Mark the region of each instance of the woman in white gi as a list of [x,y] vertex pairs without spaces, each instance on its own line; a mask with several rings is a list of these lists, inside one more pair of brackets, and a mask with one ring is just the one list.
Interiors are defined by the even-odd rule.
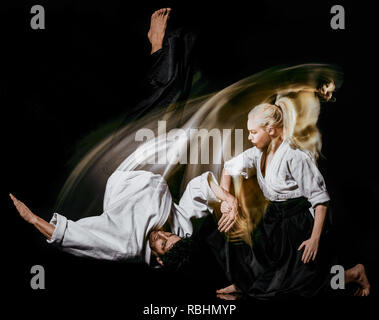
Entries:
[[[322,176],[316,165],[317,152],[311,153],[314,149],[300,148],[293,134],[296,115],[292,100],[287,97],[280,97],[274,104],[264,103],[257,106],[248,114],[248,123],[249,139],[254,146],[225,163],[220,186],[229,192],[232,176],[242,176],[247,179],[255,171],[258,183],[269,204],[261,222],[253,234],[252,241],[252,250],[242,246],[230,246],[236,251],[233,256],[239,261],[230,261],[235,284],[218,292],[229,293],[241,289],[251,296],[266,298],[294,294],[304,296],[313,296],[331,283],[327,281],[330,277],[331,260],[323,250],[319,250],[319,244],[322,249],[322,231],[328,204],[330,199]],[[346,282],[356,282],[361,286],[356,293],[364,296],[369,294],[370,288],[363,265],[359,264],[345,273]],[[236,198],[234,202],[222,203],[221,208],[223,215],[219,222],[220,231],[230,230],[237,218],[238,202]],[[319,135],[315,135],[315,141],[318,142]],[[247,274],[241,275],[248,270]]]

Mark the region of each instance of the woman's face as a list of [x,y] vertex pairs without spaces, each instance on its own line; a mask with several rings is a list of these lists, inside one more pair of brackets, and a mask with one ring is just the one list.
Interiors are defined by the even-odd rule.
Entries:
[[247,127],[249,132],[249,136],[248,138],[252,143],[255,146],[260,149],[262,149],[268,146],[271,140],[271,138],[267,131],[265,127],[261,126],[257,120],[253,115],[248,121],[247,123]]

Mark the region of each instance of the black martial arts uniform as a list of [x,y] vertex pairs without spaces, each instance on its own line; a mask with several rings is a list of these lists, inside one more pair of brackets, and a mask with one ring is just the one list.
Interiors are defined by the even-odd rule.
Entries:
[[190,91],[192,82],[194,67],[194,47],[196,40],[196,34],[184,28],[180,28],[172,29],[168,27],[165,34],[162,48],[152,54],[149,58],[149,66],[146,77],[143,82],[141,91],[143,96],[139,100],[135,107],[128,114],[128,121],[138,119],[149,113],[166,109],[171,104],[183,102],[188,98]]
[[332,294],[330,283],[331,275],[330,270],[332,265],[337,264],[336,251],[329,248],[329,221],[325,223],[316,259],[305,264],[301,260],[304,248],[298,252],[299,245],[311,236],[313,225],[313,218],[309,211],[311,205],[306,198],[302,197],[279,202],[270,202],[264,216],[252,235],[252,246],[242,242],[236,243],[228,242],[223,234],[217,231],[217,222],[213,221],[213,230],[208,228],[207,236],[203,238],[203,245],[209,246],[213,255],[223,269],[229,281],[237,286],[246,295],[253,298],[266,299],[295,297],[315,297]]

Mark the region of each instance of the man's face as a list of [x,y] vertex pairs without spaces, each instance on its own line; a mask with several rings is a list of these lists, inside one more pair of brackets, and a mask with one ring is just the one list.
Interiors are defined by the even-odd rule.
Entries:
[[152,251],[154,255],[158,256],[158,257],[163,255],[173,247],[181,238],[178,236],[169,232],[159,231],[152,231],[150,234],[149,239],[149,243]]
[[255,121],[254,117],[251,117],[248,121],[247,126],[249,131],[249,135],[248,139],[252,142],[253,145],[260,149],[264,148],[269,144],[271,140],[269,135],[265,128],[259,125],[257,121]]

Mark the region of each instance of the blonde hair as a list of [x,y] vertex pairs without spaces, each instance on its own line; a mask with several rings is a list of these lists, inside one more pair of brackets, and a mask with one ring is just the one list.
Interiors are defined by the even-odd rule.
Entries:
[[262,126],[267,128],[278,127],[283,127],[283,140],[288,141],[291,147],[295,149],[298,148],[308,152],[316,161],[321,151],[321,135],[317,127],[317,122],[320,110],[319,100],[314,92],[308,92],[304,91],[290,97],[286,96],[278,96],[274,104],[268,103],[263,103],[256,106],[249,112],[248,119],[254,118]]
[[283,113],[279,106],[270,104],[268,103],[263,103],[258,105],[251,110],[248,115],[248,119],[250,119],[254,116],[255,121],[259,123],[259,125],[268,128],[277,127],[281,127],[283,123]]
[[[287,140],[292,148],[298,148],[309,153],[315,162],[321,151],[321,135],[317,126],[317,122],[320,111],[320,98],[326,101],[331,100],[331,93],[334,89],[333,85],[328,84],[317,90],[306,90],[282,96],[278,95],[274,104],[266,102],[260,104],[254,107],[248,114],[248,119],[253,118],[260,125],[267,128],[278,127],[283,127],[283,140]],[[258,186],[256,179],[251,183],[242,179],[234,180],[235,194],[241,204],[241,211],[233,228],[229,231],[228,238],[231,241],[243,241],[249,244],[252,243],[251,234],[263,216],[268,202],[264,197]]]

